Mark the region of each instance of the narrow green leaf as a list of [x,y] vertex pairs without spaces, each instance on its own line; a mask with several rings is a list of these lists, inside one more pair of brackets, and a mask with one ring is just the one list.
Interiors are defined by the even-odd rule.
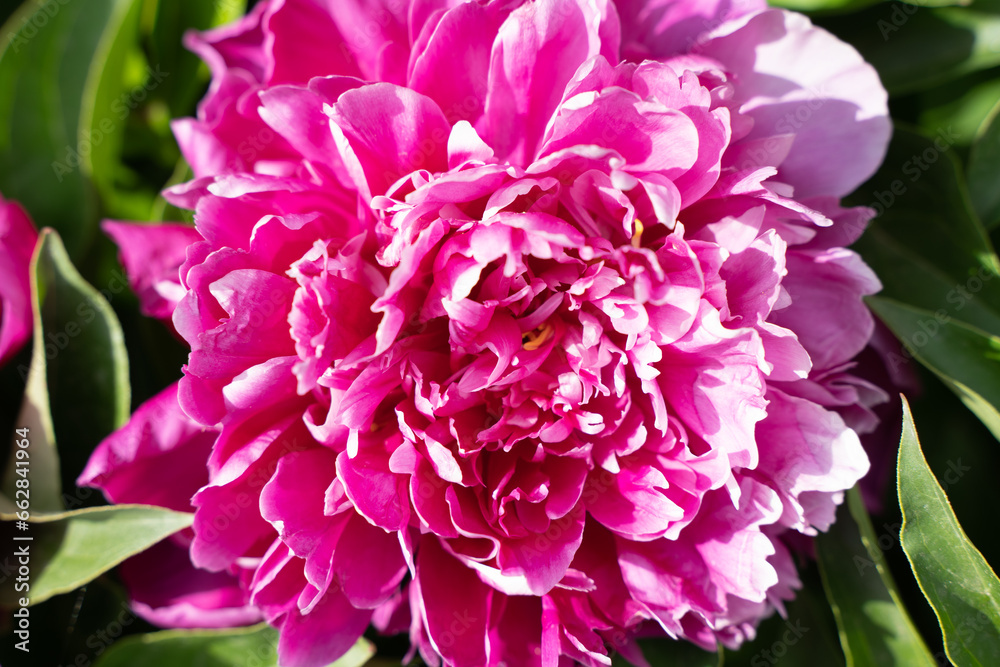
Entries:
[[[26,382],[25,391],[14,434],[10,460],[4,476],[2,488],[5,495],[14,501],[27,500],[28,512],[57,512],[62,510],[60,466],[52,420],[46,373],[45,336],[46,327],[43,317],[43,304],[48,291],[49,282],[39,280],[39,264],[46,262],[42,257],[44,250],[44,234],[36,245],[30,266],[30,278],[33,318],[33,344],[30,368],[20,369]],[[16,485],[18,479],[25,479],[29,481],[28,498],[18,497]]]
[[908,404],[903,400],[904,420],[897,467],[898,496],[903,515],[901,543],[919,585],[937,616],[943,635],[947,655],[954,664],[990,667],[1000,664],[1000,581],[990,566],[964,533],[944,492],[936,480],[923,455]]
[[137,45],[141,0],[114,0],[108,19],[91,61],[83,94],[80,123],[80,153],[83,158],[81,169],[94,183],[106,201],[114,197],[115,176],[119,171],[120,152],[130,108],[140,96],[144,99],[148,93],[146,87],[127,89],[125,72],[128,56]]
[[[889,299],[878,297],[868,297],[867,304],[904,344],[906,351],[942,379],[983,422],[999,440],[1000,438],[1000,341],[1000,337],[994,336],[954,319],[943,319],[930,312]],[[889,363],[895,366],[903,363],[903,358],[889,357]]]
[[780,7],[802,12],[827,12],[836,13],[852,11],[874,4],[880,0],[777,0],[771,3],[773,6]]
[[[878,3],[881,0],[778,0],[768,3],[773,6],[780,7],[802,12],[839,13],[852,12]],[[929,7],[960,6],[967,6],[972,0],[904,0],[909,4]]]
[[943,128],[935,137],[929,138],[904,128],[897,128],[884,164],[877,174],[851,197],[851,204],[872,206],[880,215],[855,247],[881,278],[884,288],[881,295],[936,314],[941,318],[956,318],[990,333],[1000,335],[1000,265],[990,240],[974,212],[952,151],[954,136],[950,128]]
[[130,393],[128,357],[120,324],[102,292],[110,296],[127,289],[126,279],[119,275],[99,291],[82,279],[70,260],[58,235],[48,229],[41,233],[35,277],[41,297],[43,339],[40,343],[47,362],[47,378],[55,432],[64,466],[71,471],[81,470],[92,450],[104,437],[127,421],[130,413]]
[[[251,664],[260,667],[274,667],[278,665],[277,656],[278,632],[264,624],[246,628],[219,630],[173,630],[133,636],[116,643],[95,663],[95,667],[132,667],[139,664],[145,667],[174,667],[178,665],[196,665],[200,667],[244,667]],[[341,658],[328,667],[361,667],[375,654],[371,643],[362,638]]]
[[1000,103],[998,103],[983,124],[970,152],[968,167],[968,185],[972,201],[980,217],[988,228],[995,228],[1000,222],[1000,120]]
[[80,258],[90,244],[97,227],[97,202],[92,185],[81,171],[80,121],[85,88],[94,55],[98,50],[114,6],[114,0],[88,0],[84,2],[57,1],[45,3],[25,2],[0,30],[0,177],[6,197],[17,199],[29,210],[38,226],[51,226],[61,233],[71,254]]
[[[884,560],[884,554],[856,487],[848,493],[847,504],[839,509],[837,520],[830,530],[817,538],[818,557],[825,591],[837,620],[848,667],[872,665],[899,665],[936,667],[936,663],[913,624],[900,599]],[[890,544],[895,545],[896,537],[892,534]]]
[[[175,532],[192,525],[193,515],[151,506],[135,505],[117,505],[112,507],[89,508],[70,512],[33,516],[27,531],[18,531],[16,535],[33,538],[27,543],[31,554],[31,576],[29,596],[32,605],[82,586],[126,559],[142,551]],[[7,533],[13,529],[11,515],[2,515]],[[5,589],[0,596],[0,601],[9,601],[13,592]]]

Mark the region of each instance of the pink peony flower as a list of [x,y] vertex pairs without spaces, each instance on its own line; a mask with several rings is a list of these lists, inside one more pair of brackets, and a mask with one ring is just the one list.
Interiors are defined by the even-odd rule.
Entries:
[[33,325],[30,284],[30,264],[37,237],[37,232],[31,220],[19,203],[5,200],[0,195],[0,365],[4,364],[19,351],[31,336]]
[[[282,665],[325,665],[347,650],[370,624],[385,633],[408,631],[413,646],[431,666],[607,665],[614,650],[643,665],[633,637],[653,633],[688,639],[704,647],[738,646],[800,586],[784,538],[828,529],[838,503],[870,467],[857,433],[874,430],[884,392],[854,374],[854,359],[870,339],[874,323],[861,298],[879,290],[878,279],[847,246],[860,235],[873,212],[839,207],[839,200],[872,174],[884,155],[890,131],[884,89],[860,55],[799,15],[750,3],[579,0],[366,2],[276,0],[262,2],[241,22],[188,40],[213,70],[213,84],[196,117],[176,122],[175,133],[198,179],[165,193],[173,204],[194,210],[198,241],[189,245],[175,286],[158,262],[131,262],[150,314],[173,311],[173,324],[192,349],[176,398],[188,418],[217,430],[205,468],[177,468],[199,484],[189,558],[198,568],[235,577],[253,607],[280,630]],[[177,241],[176,229],[110,227],[129,260]]]

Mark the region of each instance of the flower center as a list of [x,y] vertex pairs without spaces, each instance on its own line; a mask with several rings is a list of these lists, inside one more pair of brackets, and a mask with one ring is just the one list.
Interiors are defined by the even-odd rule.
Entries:
[[536,350],[547,342],[554,332],[553,326],[546,322],[532,330],[522,335],[522,345],[524,350],[531,351]]
[[641,247],[641,238],[644,231],[644,226],[640,219],[635,218],[634,223],[634,229],[631,241],[632,246],[637,249]]

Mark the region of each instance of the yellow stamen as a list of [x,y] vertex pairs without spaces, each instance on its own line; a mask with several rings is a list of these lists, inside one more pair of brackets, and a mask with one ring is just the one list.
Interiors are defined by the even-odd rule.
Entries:
[[641,237],[644,230],[644,226],[640,219],[635,218],[634,223],[634,229],[633,234],[631,240],[631,245],[635,248],[639,248],[641,245]]
[[523,349],[530,351],[536,350],[548,341],[554,333],[554,329],[549,323],[545,323],[534,330],[523,334],[522,339]]

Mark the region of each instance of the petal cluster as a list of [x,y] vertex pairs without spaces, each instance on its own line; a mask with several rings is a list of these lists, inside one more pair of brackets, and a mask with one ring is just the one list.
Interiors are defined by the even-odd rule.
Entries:
[[23,208],[17,202],[5,200],[0,195],[0,365],[4,364],[21,349],[31,335],[33,329],[29,267],[38,234],[31,220]]
[[[98,449],[82,481],[102,487],[115,500],[169,460],[188,496],[141,501],[195,507],[194,531],[174,541],[227,593],[208,598],[215,618],[261,615],[280,630],[282,664],[308,667],[333,662],[371,624],[384,633],[408,632],[414,650],[431,666],[606,665],[615,651],[642,665],[634,637],[655,634],[736,647],[799,586],[785,538],[827,529],[844,494],[869,468],[857,434],[875,428],[873,408],[886,394],[853,373],[854,359],[872,336],[873,322],[861,298],[879,290],[878,279],[847,246],[861,234],[872,212],[841,207],[838,200],[870,176],[884,155],[889,133],[885,94],[874,71],[854,50],[795,14],[750,3],[608,0],[346,2],[262,1],[240,23],[188,39],[213,70],[213,84],[197,115],[173,126],[197,179],[165,192],[171,203],[194,211],[195,228],[110,226],[148,313],[171,321],[192,350],[179,385],[158,398],[164,419],[142,414]],[[164,596],[146,596],[151,613]]]

